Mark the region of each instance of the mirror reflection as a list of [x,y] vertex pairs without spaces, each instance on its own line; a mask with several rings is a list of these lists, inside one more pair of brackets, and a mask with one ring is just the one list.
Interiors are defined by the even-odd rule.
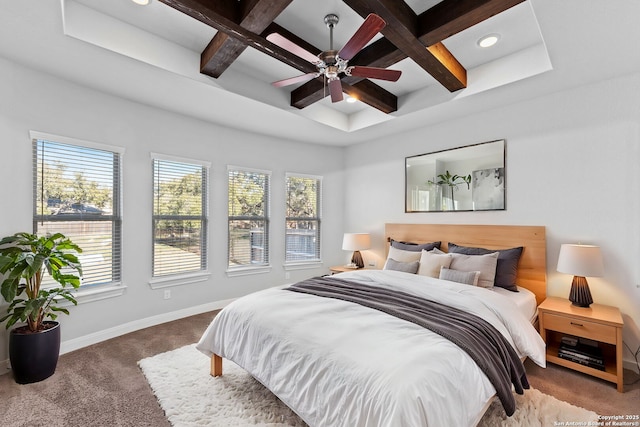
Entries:
[[475,211],[488,210],[505,210],[505,170],[504,139],[447,150],[409,157],[405,158],[405,188],[405,212]]

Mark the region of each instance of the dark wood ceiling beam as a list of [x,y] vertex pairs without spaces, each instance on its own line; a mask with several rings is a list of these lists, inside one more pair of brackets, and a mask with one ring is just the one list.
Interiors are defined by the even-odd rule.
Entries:
[[238,40],[245,45],[252,47],[304,73],[316,72],[316,66],[259,36],[217,12],[215,7],[209,7],[215,5],[218,1],[208,0],[158,0],[161,2],[177,10]]
[[444,0],[433,7],[422,13],[418,17],[418,29],[419,39],[427,46],[433,45],[449,37],[475,25],[514,6],[526,0]]
[[[213,38],[201,54],[201,73],[217,78],[233,63],[246,48],[246,44],[219,31]],[[235,2],[237,10],[237,16],[240,16],[239,25],[248,30],[254,33],[260,33],[290,4],[292,0],[243,0],[239,2]]]
[[387,114],[397,111],[398,100],[396,96],[369,80],[365,79],[352,85],[348,84],[343,78],[342,83],[343,92]]
[[342,0],[364,18],[371,13],[375,13],[384,19],[388,25],[381,32],[386,38],[426,71],[448,90],[453,92],[466,87],[466,69],[449,53],[445,55],[448,51],[444,45],[438,47],[437,51],[443,56],[447,56],[447,61],[441,62],[441,57],[435,56],[418,38],[418,17],[408,5],[403,0]]

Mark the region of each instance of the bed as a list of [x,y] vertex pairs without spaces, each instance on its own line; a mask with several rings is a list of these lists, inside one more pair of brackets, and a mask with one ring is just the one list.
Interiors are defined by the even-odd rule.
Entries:
[[[386,312],[339,298],[318,296],[286,287],[267,289],[238,299],[221,311],[203,334],[196,348],[211,358],[211,375],[222,375],[222,357],[232,360],[246,370],[269,389],[311,426],[406,426],[476,425],[497,393],[503,401],[504,385],[497,385],[488,378],[493,376],[478,366],[487,364],[436,332]],[[418,301],[441,304],[456,313],[468,313],[490,324],[518,360],[529,358],[542,367],[545,363],[544,343],[533,326],[536,305],[543,300],[546,288],[545,241],[544,227],[406,224],[385,224],[385,235],[389,241],[419,243],[440,241],[440,248],[446,253],[451,243],[462,246],[501,250],[520,246],[524,248],[519,259],[516,282],[521,292],[507,292],[394,270],[361,270],[339,274],[325,286],[354,286],[391,295],[408,295]],[[517,392],[521,384],[512,383]]]

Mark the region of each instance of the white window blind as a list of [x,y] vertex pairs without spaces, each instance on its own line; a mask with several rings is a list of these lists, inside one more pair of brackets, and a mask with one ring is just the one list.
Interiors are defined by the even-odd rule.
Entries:
[[[41,235],[60,232],[69,238],[84,251],[79,255],[83,272],[82,286],[119,282],[121,278],[121,209],[120,205],[121,179],[121,151],[114,147],[114,152],[107,148],[95,148],[98,144],[77,145],[38,137],[33,137],[33,170],[34,212],[33,221],[34,233]],[[47,283],[52,284],[53,280],[48,278]],[[61,136],[59,140],[70,140]]]
[[204,165],[154,158],[153,163],[153,197],[154,201],[153,212],[153,277],[207,270],[207,208],[208,168]]
[[269,208],[270,176],[269,172],[239,168],[229,166],[228,173],[229,214],[228,219],[228,268],[240,267],[264,266],[269,264]]
[[321,178],[312,176],[287,174],[286,179],[286,247],[285,262],[321,261],[321,241],[320,237],[321,223]]

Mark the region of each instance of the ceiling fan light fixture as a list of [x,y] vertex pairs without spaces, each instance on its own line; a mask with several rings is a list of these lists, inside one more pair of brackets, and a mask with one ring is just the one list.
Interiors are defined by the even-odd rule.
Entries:
[[130,0],[139,5],[145,6],[149,4],[150,2],[150,0]]
[[334,79],[338,77],[339,71],[337,66],[331,65],[329,66],[327,66],[325,72],[325,76],[329,79]]
[[500,34],[488,34],[479,39],[477,43],[479,47],[486,48],[490,47],[494,45],[498,42],[500,38]]

